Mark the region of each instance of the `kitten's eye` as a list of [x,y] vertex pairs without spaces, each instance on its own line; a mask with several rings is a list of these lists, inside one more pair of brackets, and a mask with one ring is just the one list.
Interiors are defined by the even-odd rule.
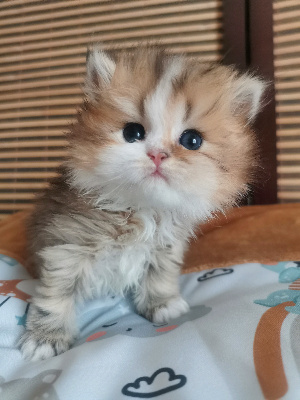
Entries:
[[188,129],[183,132],[179,140],[179,143],[184,147],[189,150],[195,150],[199,149],[202,143],[202,138],[197,130],[193,129]]
[[144,128],[141,124],[135,123],[127,123],[124,128],[123,130],[123,134],[124,138],[127,142],[132,143],[138,140],[143,140],[145,136],[145,132]]

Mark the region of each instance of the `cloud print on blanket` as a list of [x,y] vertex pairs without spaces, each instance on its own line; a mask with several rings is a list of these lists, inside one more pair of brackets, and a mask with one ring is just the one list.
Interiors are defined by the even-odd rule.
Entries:
[[0,400],[15,400],[19,399],[26,400],[60,400],[53,385],[53,383],[57,380],[61,373],[61,370],[46,370],[35,376],[31,378],[22,378],[9,381],[5,382],[4,378],[0,376]]
[[187,382],[187,378],[183,375],[176,375],[173,369],[167,367],[158,369],[151,377],[144,376],[137,378],[133,383],[129,383],[122,388],[122,394],[132,397],[139,398],[151,398],[156,397],[161,395],[178,389],[184,386]]
[[[190,312],[189,312],[177,318],[172,320],[167,324],[155,324],[133,312],[124,315],[117,319],[108,321],[104,324],[102,324],[100,330],[98,327],[97,331],[87,337],[84,341],[88,342],[96,340],[111,337],[120,334],[140,338],[144,338],[153,337],[170,332],[188,321],[193,321],[206,315],[211,311],[211,307],[202,305],[191,307]],[[91,317],[93,312],[96,316],[97,310],[93,310],[89,312]],[[76,344],[81,344],[83,340],[79,340]]]
[[218,268],[207,272],[198,278],[197,280],[200,282],[213,278],[218,277],[223,275],[227,275],[232,273],[235,271],[231,268]]

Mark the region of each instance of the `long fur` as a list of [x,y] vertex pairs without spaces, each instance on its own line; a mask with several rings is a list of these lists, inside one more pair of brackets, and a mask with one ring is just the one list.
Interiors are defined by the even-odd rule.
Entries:
[[[40,279],[38,293],[33,299],[28,316],[26,330],[20,343],[24,356],[32,360],[47,358],[67,350],[76,336],[75,302],[98,295],[131,293],[138,313],[156,322],[164,322],[187,311],[189,305],[179,296],[178,277],[185,249],[196,225],[206,220],[217,210],[225,210],[246,192],[253,168],[256,164],[256,143],[250,125],[259,110],[260,100],[264,85],[259,79],[248,74],[242,75],[230,67],[203,63],[180,56],[175,56],[154,48],[142,47],[133,52],[109,55],[92,48],[87,59],[87,70],[85,86],[86,100],[67,136],[69,143],[69,156],[50,186],[39,199],[28,228],[30,247]],[[182,132],[190,128],[197,129],[204,139],[201,147],[195,151],[188,150],[178,143]],[[130,143],[123,139],[123,128],[128,121],[144,125],[146,135],[144,140]],[[165,179],[152,175],[156,167],[147,153],[162,150],[167,157],[160,166]]]

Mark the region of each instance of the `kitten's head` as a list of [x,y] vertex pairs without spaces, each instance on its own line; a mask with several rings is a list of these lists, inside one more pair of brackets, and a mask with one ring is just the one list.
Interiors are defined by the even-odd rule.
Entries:
[[214,211],[233,204],[236,198],[246,192],[251,170],[255,162],[255,140],[250,126],[260,107],[260,99],[265,85],[261,80],[248,74],[241,75],[231,67],[204,63],[181,56],[170,55],[162,50],[147,47],[137,49],[130,53],[122,53],[112,56],[98,49],[91,50],[88,55],[85,88],[87,100],[78,116],[78,121],[69,132],[70,152],[69,168],[72,174],[72,184],[84,191],[91,191],[99,196],[99,201],[109,201],[121,207],[170,209],[204,218]]

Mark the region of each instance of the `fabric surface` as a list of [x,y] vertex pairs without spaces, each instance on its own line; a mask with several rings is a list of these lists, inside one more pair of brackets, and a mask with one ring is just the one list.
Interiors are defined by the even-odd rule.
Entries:
[[24,330],[29,305],[28,301],[35,288],[36,280],[32,279],[25,268],[15,259],[2,255],[0,259],[0,400],[112,400],[142,398],[169,400],[247,400],[274,399],[295,400],[300,399],[300,262],[282,262],[270,265],[255,263],[190,273],[180,276],[181,292],[192,308],[189,313],[167,324],[153,324],[135,313],[129,300],[118,297],[99,298],[78,307],[79,337],[72,349],[51,359],[37,362],[25,362],[15,344]]
[[252,262],[270,262],[278,260],[300,260],[300,203],[292,204],[281,204],[257,206],[249,206],[233,209],[225,215],[219,215],[201,228],[202,234],[199,234],[196,241],[191,241],[191,245],[185,261],[185,270],[188,272],[196,271],[205,268],[211,268],[222,267],[234,264],[238,264]]
[[[249,206],[233,209],[225,215],[218,215],[208,223],[202,226],[196,240],[191,238],[190,249],[186,255],[183,272],[187,273],[209,268],[214,268],[250,262],[271,262],[275,260],[300,260],[300,204],[282,204],[262,206]],[[27,259],[26,248],[25,222],[29,212],[19,212],[7,218],[0,222],[0,253],[14,257],[30,269],[30,265],[26,264]]]

